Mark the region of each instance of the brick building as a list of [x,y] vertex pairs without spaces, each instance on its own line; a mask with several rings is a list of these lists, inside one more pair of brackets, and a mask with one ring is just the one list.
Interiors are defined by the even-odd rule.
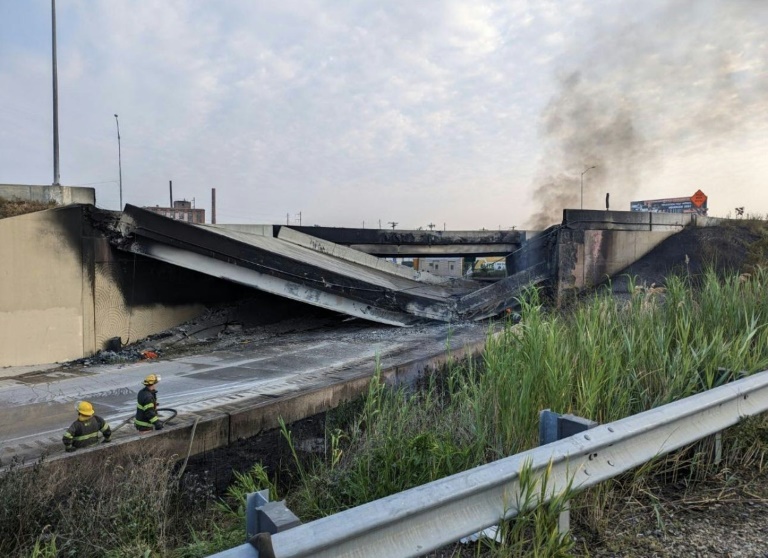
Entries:
[[152,207],[144,207],[142,208],[173,219],[184,221],[191,223],[200,224],[205,223],[205,209],[196,209],[192,207],[192,202],[184,200],[174,201],[172,208],[156,206]]

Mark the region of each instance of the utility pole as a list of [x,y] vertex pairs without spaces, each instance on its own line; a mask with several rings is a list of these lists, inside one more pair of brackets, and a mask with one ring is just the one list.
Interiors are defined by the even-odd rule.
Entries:
[[434,229],[436,225],[430,222],[427,226],[429,227],[430,231],[434,230]]
[[56,25],[55,0],[51,0],[52,20],[52,76],[53,98],[53,175],[53,186],[60,186],[59,157],[59,144],[58,121],[58,96],[57,73],[57,58],[56,35]]
[[290,224],[290,215],[288,212],[286,215],[286,225],[289,226]]
[[398,223],[396,222],[389,222],[387,223],[391,225],[393,230],[394,230]]
[[299,225],[300,227],[302,224],[302,212],[299,212],[297,216],[298,217]]

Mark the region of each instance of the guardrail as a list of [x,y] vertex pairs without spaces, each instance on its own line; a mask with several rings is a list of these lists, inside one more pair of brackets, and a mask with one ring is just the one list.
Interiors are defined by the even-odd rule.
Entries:
[[[549,468],[547,483],[549,496],[563,492],[571,481],[574,489],[589,487],[662,455],[718,432],[746,418],[768,410],[768,372],[762,372],[700,394],[669,404],[491,463],[272,535],[272,547],[275,558],[326,557],[379,557],[420,556],[517,515],[517,503],[520,499],[519,473],[523,467],[531,467],[534,474],[540,475]],[[260,555],[250,543],[213,555],[217,558],[256,558]]]

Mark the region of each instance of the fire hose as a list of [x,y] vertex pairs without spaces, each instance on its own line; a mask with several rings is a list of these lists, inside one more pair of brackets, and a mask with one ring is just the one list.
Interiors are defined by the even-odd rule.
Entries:
[[[192,446],[198,422],[200,417],[196,417],[192,427],[188,449],[184,462],[179,471],[177,477],[180,480],[186,467],[189,458],[191,454]],[[158,419],[164,426],[176,417],[178,413],[175,409],[169,408],[157,408],[158,418],[161,412],[165,412],[170,414],[169,418],[162,419]],[[113,433],[134,420],[134,415],[132,415],[125,419],[116,427],[112,431]]]
[[[174,409],[170,408],[157,408],[158,418],[160,412],[169,412],[170,416],[165,419],[157,419],[164,425],[168,423],[177,416],[178,412]],[[115,432],[130,422],[133,422],[134,418],[134,415],[132,415],[125,419],[116,427],[112,429],[113,434]]]

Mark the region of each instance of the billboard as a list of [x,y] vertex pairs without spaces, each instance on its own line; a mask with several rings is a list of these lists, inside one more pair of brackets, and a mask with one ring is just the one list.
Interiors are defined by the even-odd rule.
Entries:
[[701,190],[697,190],[691,197],[668,198],[651,200],[630,201],[630,211],[653,212],[676,213],[694,213],[702,215],[707,215],[707,197]]

